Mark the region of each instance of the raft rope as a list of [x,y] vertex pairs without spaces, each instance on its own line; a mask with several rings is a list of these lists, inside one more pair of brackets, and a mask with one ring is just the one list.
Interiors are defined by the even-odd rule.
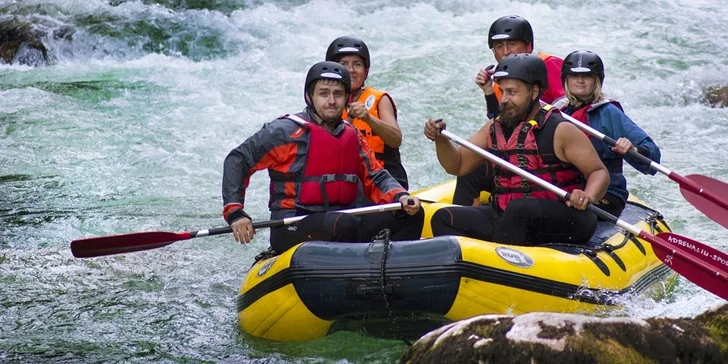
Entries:
[[[650,226],[651,230],[651,234],[655,235],[655,232],[660,233],[664,231],[659,227],[659,221],[663,222],[667,227],[666,222],[665,223],[663,217],[661,214],[657,213],[656,215],[652,215],[647,218],[647,221]],[[669,231],[669,226],[668,229]]]
[[[629,202],[631,203],[645,208],[653,212],[645,220],[650,228],[650,234],[654,235],[656,231],[657,233],[664,231],[659,227],[659,222],[665,223],[663,215],[657,211],[637,203]],[[621,243],[613,246],[605,243],[603,243],[595,249],[597,252],[601,250],[613,251],[623,247],[630,239],[636,238],[632,233],[625,231],[625,237]]]
[[386,285],[386,264],[388,257],[388,253],[390,246],[390,241],[391,231],[388,229],[382,229],[372,240],[373,242],[379,240],[383,241],[383,247],[381,265],[381,280],[380,278],[382,298],[384,301],[389,317],[391,318],[393,327],[395,331],[395,335],[399,335],[401,340],[408,346],[412,346],[411,342],[407,340],[403,333],[401,333],[395,317],[390,305],[388,298],[390,294],[387,290]]
[[270,247],[265,251],[261,252],[257,255],[255,256],[254,261],[249,269],[251,269],[258,261],[271,258],[280,255],[274,251],[272,247]]
[[[593,258],[601,251],[610,252],[620,249],[631,240],[638,238],[628,231],[624,231],[624,239],[619,244],[614,245],[603,243],[593,247],[585,247],[581,245],[567,244],[558,243],[554,244],[544,244],[540,246],[547,247],[551,246],[570,247],[577,249],[580,253]],[[660,212],[656,210],[635,202],[627,201],[628,204],[635,205],[650,211],[651,213],[644,219],[650,227],[650,233],[653,234],[663,232],[663,229],[660,228],[659,223],[661,222],[667,226],[663,216]],[[667,231],[671,230],[668,226]]]
[[[637,237],[632,233],[625,231],[624,234],[624,238],[622,242],[616,245],[612,245],[603,243],[596,247],[592,248],[584,248],[582,253],[594,258],[596,257],[598,252],[603,251],[610,253],[621,248],[631,240],[638,244]],[[641,207],[652,212],[645,219],[650,228],[650,234],[654,235],[656,231],[659,233],[664,231],[659,226],[659,222],[666,224],[663,216],[660,212],[656,210],[635,202],[628,201],[628,203]],[[639,249],[643,251],[643,248]]]

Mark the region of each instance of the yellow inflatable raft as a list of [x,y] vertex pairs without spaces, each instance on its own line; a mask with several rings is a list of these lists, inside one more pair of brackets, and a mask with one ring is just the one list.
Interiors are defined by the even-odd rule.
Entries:
[[[621,296],[642,293],[648,290],[662,290],[674,282],[675,274],[655,256],[649,243],[624,232],[607,222],[602,221],[588,246],[551,244],[534,247],[511,246],[461,237],[452,236],[392,242],[383,237],[370,243],[339,243],[320,241],[305,242],[278,256],[261,259],[251,267],[240,289],[237,304],[240,328],[253,336],[282,341],[315,340],[338,330],[360,331],[373,336],[414,338],[445,323],[484,314],[517,314],[536,311],[596,314],[619,305]],[[632,197],[620,218],[651,233],[670,231],[661,215]],[[455,185],[453,181],[415,194],[423,199],[434,201],[448,201]],[[427,215],[423,237],[430,237],[429,220],[433,212],[447,204],[431,203],[425,205]]]

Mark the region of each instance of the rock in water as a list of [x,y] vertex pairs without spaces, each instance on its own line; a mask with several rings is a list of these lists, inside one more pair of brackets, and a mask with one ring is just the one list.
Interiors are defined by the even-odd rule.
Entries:
[[7,19],[0,22],[0,62],[11,64],[22,64],[36,67],[47,65],[49,60],[47,49],[41,40],[42,34],[33,28],[31,24],[21,21],[16,18]]
[[713,107],[723,108],[728,107],[728,86],[724,86],[722,87],[710,87],[705,89],[704,98],[706,103]]
[[696,317],[695,320],[697,322],[709,332],[711,337],[720,345],[720,349],[723,357],[728,363],[728,304],[722,304]]
[[594,363],[728,363],[728,304],[691,319],[651,318],[646,320],[630,318],[600,318],[573,314],[531,313],[515,316],[490,315],[480,316],[450,324],[424,335],[401,357],[400,363]]

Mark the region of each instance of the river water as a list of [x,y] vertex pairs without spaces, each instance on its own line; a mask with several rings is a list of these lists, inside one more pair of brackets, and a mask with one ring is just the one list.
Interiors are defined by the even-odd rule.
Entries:
[[[73,259],[69,249],[71,239],[143,231],[187,231],[222,226],[220,189],[222,162],[227,153],[272,118],[303,109],[302,86],[308,66],[322,59],[329,42],[340,35],[355,34],[367,41],[373,58],[369,84],[390,92],[397,103],[404,136],[402,155],[414,190],[449,180],[435,158],[434,146],[421,135],[424,122],[430,116],[446,119],[451,132],[467,137],[484,123],[484,101],[473,80],[477,70],[495,62],[485,40],[490,23],[504,14],[519,14],[530,20],[536,32],[535,47],[562,56],[578,48],[597,51],[606,63],[605,93],[621,102],[628,114],[656,140],[662,151],[664,165],[684,175],[698,173],[728,181],[723,151],[728,147],[728,110],[710,107],[700,101],[705,87],[728,85],[727,7],[719,1],[684,0],[550,1],[442,1],[320,0],[306,1],[184,0],[142,1],[0,0],[0,21],[14,16],[41,32],[54,60],[50,67],[0,66],[0,362],[316,362],[367,363],[395,361],[406,348],[402,342],[370,339],[346,332],[308,343],[275,343],[251,338],[239,332],[235,307],[236,292],[255,254],[267,247],[267,232],[261,232],[250,246],[240,246],[228,235],[189,240],[151,251],[91,259]],[[661,175],[644,177],[626,165],[631,191],[662,212],[677,233],[728,251],[728,232],[701,214],[680,196],[678,185]],[[692,317],[723,301],[683,279],[671,298],[660,302],[636,297],[614,315]],[[254,174],[246,208],[256,219],[267,219],[267,175]]]

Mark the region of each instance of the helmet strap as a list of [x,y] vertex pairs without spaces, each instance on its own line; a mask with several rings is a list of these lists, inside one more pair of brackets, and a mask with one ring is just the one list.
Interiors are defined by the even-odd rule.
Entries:
[[365,85],[366,84],[362,83],[361,87],[355,90],[352,90],[351,94],[349,96],[347,105],[351,103],[356,101],[359,96],[360,96],[362,91],[365,87]]
[[314,116],[314,121],[318,122],[319,120],[323,123],[324,118],[320,115],[319,115],[312,101],[312,95],[310,90],[306,90],[306,97],[305,101],[310,114]]
[[316,110],[316,109],[313,104],[308,104],[308,106],[307,107],[311,115],[313,115],[315,120],[313,121],[323,121],[323,119],[318,113]]
[[369,69],[370,68],[366,68],[365,70],[364,79],[362,82],[362,84],[358,89],[352,90],[352,93],[350,99],[353,103],[353,100],[355,94],[357,97],[361,90],[362,90],[366,87],[365,83],[368,77]]
[[593,95],[590,95],[587,99],[583,99],[575,96],[574,97],[578,103],[579,102],[582,105],[588,105],[592,103],[593,103],[594,99]]
[[[533,99],[531,99],[528,106],[528,110],[529,114],[532,112],[535,105],[539,105],[540,107],[540,99],[543,93],[543,89],[540,85],[538,86],[539,90],[537,98]],[[532,92],[532,87],[531,90]]]

